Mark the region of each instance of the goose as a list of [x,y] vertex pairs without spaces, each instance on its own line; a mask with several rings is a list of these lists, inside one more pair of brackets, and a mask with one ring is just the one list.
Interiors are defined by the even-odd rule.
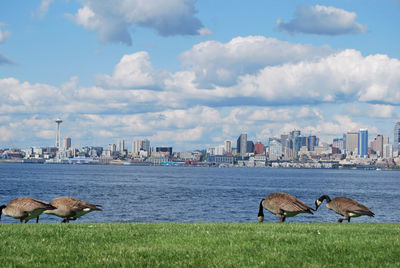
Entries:
[[331,210],[332,210],[338,214],[343,216],[346,218],[339,218],[337,221],[341,223],[344,219],[350,222],[350,218],[355,217],[366,215],[372,217],[374,217],[375,214],[367,207],[350,198],[344,197],[337,197],[331,200],[329,196],[323,194],[320,198],[315,201],[316,211],[326,198],[326,206]]
[[15,218],[20,220],[21,224],[24,220],[26,224],[31,218],[36,218],[36,223],[39,223],[39,215],[43,213],[45,210],[50,211],[56,208],[46,202],[29,197],[21,197],[10,201],[6,206],[4,205],[0,206],[0,220],[2,213],[7,216]]
[[267,199],[262,199],[259,206],[258,221],[263,223],[264,216],[263,210],[264,208],[279,217],[280,222],[284,222],[287,217],[291,217],[295,216],[300,213],[304,213],[313,214],[311,210],[313,209],[293,195],[286,193],[272,193],[265,198]]
[[44,213],[57,216],[63,218],[63,223],[67,223],[71,220],[75,220],[80,217],[92,211],[102,211],[101,206],[85,202],[81,200],[71,197],[59,197],[50,201],[50,204],[57,208],[53,210],[46,210]]

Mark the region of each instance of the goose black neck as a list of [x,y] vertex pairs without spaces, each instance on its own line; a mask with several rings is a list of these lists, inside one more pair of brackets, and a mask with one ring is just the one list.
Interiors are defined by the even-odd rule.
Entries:
[[262,202],[266,199],[262,199],[259,206],[259,211],[258,216],[262,216],[263,218],[264,214],[263,211],[263,207]]
[[325,195],[321,196],[318,200],[322,202],[324,199],[325,199],[327,203],[331,201],[330,197],[328,195]]

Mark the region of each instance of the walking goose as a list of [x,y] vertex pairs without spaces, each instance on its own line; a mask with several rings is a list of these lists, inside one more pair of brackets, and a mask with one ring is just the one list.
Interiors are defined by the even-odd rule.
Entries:
[[293,195],[286,193],[272,193],[265,198],[267,199],[262,199],[260,203],[258,217],[258,222],[263,222],[264,216],[263,210],[264,208],[279,217],[280,222],[284,222],[287,217],[291,217],[295,216],[300,213],[304,213],[313,214],[311,210],[313,209]]
[[21,197],[13,200],[8,203],[6,207],[5,205],[0,206],[0,220],[2,213],[7,216],[15,218],[20,220],[21,224],[24,220],[26,224],[31,218],[36,218],[36,223],[40,222],[39,221],[39,215],[43,213],[45,210],[50,211],[56,208],[46,202],[29,197]]
[[346,218],[339,218],[337,221],[341,223],[343,220],[347,220],[349,223],[351,217],[357,217],[365,215],[372,217],[375,215],[369,208],[362,204],[361,204],[354,200],[346,197],[337,197],[331,200],[329,196],[323,194],[319,199],[315,201],[316,211],[326,198],[326,206],[331,210],[332,210],[338,214],[343,216]]
[[59,197],[51,200],[50,204],[57,208],[53,210],[46,210],[45,213],[48,214],[57,216],[63,218],[63,223],[67,223],[71,220],[75,220],[80,217],[92,211],[102,211],[101,206],[85,202],[75,198],[69,197]]

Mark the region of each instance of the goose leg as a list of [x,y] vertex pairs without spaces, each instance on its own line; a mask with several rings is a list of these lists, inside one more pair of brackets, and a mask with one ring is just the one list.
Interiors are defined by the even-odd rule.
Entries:
[[338,221],[340,223],[342,223],[343,220],[345,220],[345,218],[339,218]]
[[36,223],[39,223],[39,215],[36,220]]
[[20,224],[24,223],[23,222],[23,219],[20,219]]

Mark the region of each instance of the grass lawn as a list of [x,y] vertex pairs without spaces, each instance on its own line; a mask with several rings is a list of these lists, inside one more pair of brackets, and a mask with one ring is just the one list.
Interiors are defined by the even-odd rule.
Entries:
[[392,223],[341,223],[224,223],[81,223],[59,224],[0,224],[0,267],[35,267],[39,266],[56,267],[78,267],[82,266],[103,267],[121,266],[130,267],[174,267],[178,266],[203,267],[319,267],[400,267],[400,224]]

